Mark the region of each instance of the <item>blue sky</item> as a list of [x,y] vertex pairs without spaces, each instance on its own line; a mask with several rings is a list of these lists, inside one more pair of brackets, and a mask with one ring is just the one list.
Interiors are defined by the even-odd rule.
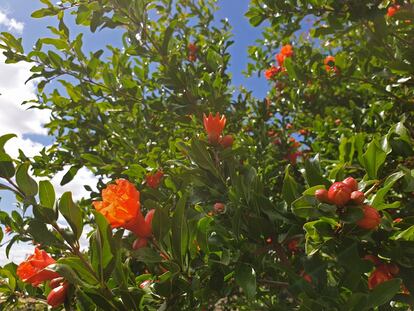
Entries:
[[[32,82],[25,85],[24,82],[29,75],[30,66],[24,64],[12,65],[4,65],[4,59],[0,58],[0,121],[0,135],[8,133],[16,133],[18,137],[6,145],[6,149],[12,156],[16,156],[19,148],[23,150],[29,156],[33,156],[52,141],[42,126],[47,120],[49,116],[46,111],[27,111],[19,103],[35,96],[35,84]],[[241,72],[246,69],[248,58],[247,48],[260,36],[260,29],[251,27],[244,15],[248,8],[249,0],[218,0],[220,9],[217,13],[217,20],[227,18],[232,26],[235,44],[230,48],[232,58],[229,70],[232,74],[234,86],[245,85],[259,98],[263,98],[267,91],[268,85],[263,78],[245,78]],[[31,13],[44,6],[37,0],[0,0],[0,31],[8,31],[22,37],[25,48],[29,51],[38,38],[50,35],[47,25],[56,25],[56,20],[52,18],[34,19],[30,17]],[[59,194],[71,189],[79,197],[86,194],[83,188],[83,184],[93,185],[95,180],[92,174],[85,169],[80,171],[72,183],[64,187],[57,186],[64,173],[59,173],[53,180]],[[88,49],[95,50],[103,47],[108,43],[119,46],[121,38],[118,31],[106,30],[96,34],[85,33],[85,42],[88,42]],[[6,192],[0,190],[0,210],[10,211],[15,208],[14,197]],[[16,262],[22,260],[26,253],[31,253],[32,247],[24,244],[12,247],[11,258]],[[4,252],[4,247],[0,247],[0,265],[7,261]],[[3,242],[9,238],[5,237]]]

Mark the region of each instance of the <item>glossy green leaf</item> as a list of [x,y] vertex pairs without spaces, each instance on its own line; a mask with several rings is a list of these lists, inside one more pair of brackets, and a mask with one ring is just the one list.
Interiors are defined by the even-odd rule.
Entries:
[[72,196],[72,192],[65,192],[62,196],[59,202],[59,211],[65,218],[69,224],[76,238],[79,239],[82,233],[83,227],[83,218],[81,210],[79,206],[73,202]]

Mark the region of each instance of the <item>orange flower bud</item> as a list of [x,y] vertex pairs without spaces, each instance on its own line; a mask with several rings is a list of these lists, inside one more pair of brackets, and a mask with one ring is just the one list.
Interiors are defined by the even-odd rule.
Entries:
[[365,200],[365,196],[363,192],[359,191],[353,191],[351,194],[351,199],[355,204],[359,205],[363,204]]
[[364,205],[363,208],[364,217],[357,222],[358,226],[364,229],[371,230],[377,228],[380,223],[381,219],[381,217],[378,211],[373,207],[369,205]]
[[64,278],[62,277],[57,277],[59,278],[52,279],[49,284],[49,287],[52,288],[52,289],[57,287],[58,286],[62,285],[63,281],[64,283]]
[[368,286],[371,290],[380,284],[387,281],[392,279],[393,277],[389,272],[379,266],[379,267],[374,270],[371,274],[368,279]]
[[328,191],[328,198],[332,203],[336,205],[341,206],[345,205],[350,199],[351,193],[352,192],[348,185],[347,185],[342,182],[334,182],[336,183],[332,184]]
[[217,202],[219,203],[215,203],[213,207],[214,211],[216,214],[220,214],[224,212],[225,210],[225,205],[223,203]]
[[152,174],[147,174],[146,177],[146,182],[148,186],[154,189],[158,188],[160,184],[162,177],[163,179],[164,174],[162,170],[158,170],[156,173]]
[[296,239],[292,239],[294,240],[290,240],[287,245],[288,249],[293,253],[295,253],[299,250],[298,247],[299,241]]
[[224,148],[226,149],[232,147],[234,140],[234,139],[232,135],[225,135],[220,141],[220,145]]
[[352,190],[350,191],[357,191],[358,189],[358,183],[353,177],[349,177],[345,179],[344,178],[343,183],[346,185]]
[[335,59],[335,57],[331,56],[327,56],[324,61],[326,71],[329,72],[336,72]]
[[328,197],[328,191],[325,189],[319,189],[315,191],[315,198],[319,201],[323,203],[332,204]]
[[148,244],[148,240],[145,238],[137,238],[133,243],[132,247],[135,251],[136,250],[146,247]]
[[52,289],[49,294],[47,298],[47,302],[50,306],[54,308],[64,303],[64,302],[66,298],[67,292],[69,286],[66,282],[64,284]]

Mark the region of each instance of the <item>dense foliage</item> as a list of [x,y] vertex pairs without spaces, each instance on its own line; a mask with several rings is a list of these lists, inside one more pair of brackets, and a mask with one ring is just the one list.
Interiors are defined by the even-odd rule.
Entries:
[[[0,269],[0,304],[6,311],[28,307],[43,309],[47,306],[75,310],[410,310],[414,302],[414,8],[408,1],[252,0],[246,16],[253,27],[263,27],[262,38],[250,48],[246,75],[259,75],[270,88],[266,98],[254,98],[248,86],[236,92],[229,73],[231,28],[227,21],[215,21],[216,3],[212,0],[64,0],[56,4],[48,0],[40,0],[45,6],[32,14],[32,18],[56,18],[56,27],[50,25],[51,37],[40,38],[31,51],[25,51],[21,40],[8,33],[1,33],[0,46],[9,63],[30,62],[33,79],[37,79],[37,99],[30,102],[32,109],[48,109],[52,116],[46,126],[55,143],[31,159],[20,153],[19,159],[11,159],[3,147],[14,135],[0,136],[0,189],[15,193],[20,209],[9,214],[0,210],[8,254],[16,242],[34,242],[35,253],[18,265],[10,263]],[[90,198],[74,202],[69,191],[58,198],[49,177],[69,166],[61,184],[69,183],[81,167],[87,167],[100,179],[98,193],[91,192]],[[120,45],[93,50],[84,45],[84,34],[98,35],[103,29],[123,37]],[[78,240],[86,235],[90,247],[82,249]]]

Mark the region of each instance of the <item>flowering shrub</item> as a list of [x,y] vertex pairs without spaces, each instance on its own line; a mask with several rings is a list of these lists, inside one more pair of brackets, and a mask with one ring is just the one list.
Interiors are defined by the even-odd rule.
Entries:
[[[4,149],[15,135],[0,136],[0,189],[14,194],[19,208],[10,214],[0,210],[1,235],[8,257],[18,243],[35,244],[34,253],[21,263],[8,263],[0,269],[0,305],[6,310],[52,307],[73,310],[410,310],[414,303],[414,154],[413,105],[414,5],[404,1],[252,1],[246,15],[254,28],[264,23],[262,39],[249,48],[248,75],[258,75],[268,87],[266,99],[258,99],[244,87],[235,96],[228,70],[231,42],[228,22],[213,23],[216,6],[211,0],[189,1],[89,1],[65,0],[56,4],[43,0],[44,7],[31,15],[35,18],[54,17],[59,21],[50,38],[40,38],[31,51],[25,51],[21,40],[5,32],[0,37],[0,46],[9,63],[26,62],[32,65],[32,79],[38,79],[38,98],[31,103],[33,109],[49,109],[53,118],[45,125],[55,142],[32,159],[22,153],[14,160]],[[82,166],[91,170],[99,180],[97,193],[87,184],[91,196],[75,203],[70,192],[59,194],[47,179],[68,166],[61,184],[70,182]],[[68,20],[94,35],[99,29],[122,32],[122,46],[86,52],[82,35],[75,36]]]

